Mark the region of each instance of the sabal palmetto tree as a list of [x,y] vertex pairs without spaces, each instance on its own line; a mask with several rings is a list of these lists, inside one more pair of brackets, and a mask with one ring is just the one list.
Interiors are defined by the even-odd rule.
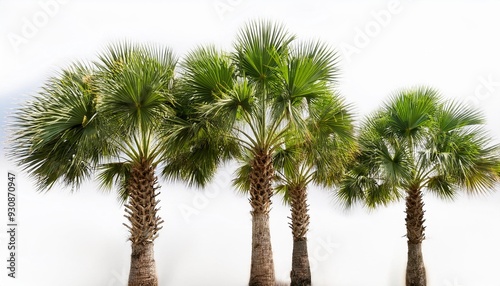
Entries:
[[282,194],[285,202],[291,205],[291,226],[293,237],[293,244],[291,282],[291,286],[298,286],[311,285],[311,274],[308,255],[307,242],[307,236],[309,221],[307,198],[307,187],[312,183],[323,186],[330,187],[339,182],[346,167],[354,157],[355,146],[352,115],[348,106],[337,96],[331,96],[328,92],[310,106],[306,123],[306,129],[302,130],[300,136],[297,136],[297,132],[293,132],[282,149],[277,152],[274,161],[280,183],[277,187],[277,192]]
[[[236,173],[235,183],[242,190],[249,193],[252,219],[252,258],[249,285],[274,285],[274,269],[269,224],[269,214],[273,192],[273,183],[276,176],[273,164],[274,155],[287,139],[287,135],[306,126],[305,118],[308,106],[317,97],[329,91],[329,81],[335,77],[334,53],[318,42],[307,43],[291,47],[294,36],[288,33],[283,26],[265,21],[254,21],[246,25],[240,32],[234,45],[235,53],[224,53],[212,47],[202,47],[190,53],[183,63],[182,77],[179,82],[179,92],[184,93],[191,103],[192,109],[182,116],[176,116],[175,122],[168,122],[176,127],[167,129],[176,131],[169,133],[169,138],[173,138],[176,145],[185,146],[186,154],[205,148],[206,154],[198,152],[201,163],[213,162],[208,165],[214,167],[215,160],[235,158],[243,165]],[[173,162],[172,169],[179,168],[177,176],[183,177],[183,167],[200,169],[189,162],[186,166],[180,163]],[[190,138],[198,139],[196,146],[189,147]],[[187,175],[190,180],[197,179]]]
[[49,189],[59,182],[77,188],[84,179],[96,176],[104,186],[118,185],[120,195],[126,203],[132,249],[129,285],[158,285],[153,248],[153,243],[158,234],[162,222],[157,213],[157,178],[154,170],[162,159],[164,151],[156,138],[160,121],[169,114],[174,103],[171,92],[176,59],[169,48],[120,44],[111,47],[99,56],[99,61],[91,65],[76,64],[48,82],[42,92],[15,113],[12,155],[18,163],[34,177],[40,189]]
[[405,197],[406,203],[406,223],[408,250],[406,286],[426,286],[426,275],[422,253],[421,244],[425,237],[423,192],[427,191],[446,199],[452,199],[460,189],[473,193],[483,192],[492,188],[499,178],[498,169],[500,158],[498,146],[493,144],[484,129],[484,119],[479,112],[461,104],[450,101],[446,102],[435,90],[428,88],[414,88],[401,91],[378,111],[366,119],[359,137],[360,153],[357,161],[348,175],[343,179],[340,197],[349,205],[357,201],[364,201],[370,206],[374,206]]

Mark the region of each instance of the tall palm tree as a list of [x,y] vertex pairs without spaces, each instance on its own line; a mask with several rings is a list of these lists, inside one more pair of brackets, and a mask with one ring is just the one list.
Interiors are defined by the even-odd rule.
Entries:
[[35,178],[40,189],[48,190],[58,182],[77,188],[84,179],[96,176],[103,186],[110,187],[116,183],[121,197],[125,202],[132,249],[129,285],[158,285],[153,246],[162,222],[157,214],[158,208],[156,199],[158,186],[155,171],[164,154],[164,150],[155,138],[158,133],[158,123],[171,112],[174,103],[171,92],[176,60],[170,49],[157,47],[120,44],[111,47],[99,56],[99,61],[91,65],[76,64],[48,82],[41,93],[16,112],[14,125],[15,131],[12,152],[14,159]]
[[[173,130],[167,137],[172,138],[176,145],[185,147],[186,152],[181,157],[193,152],[199,154],[200,162],[207,163],[213,168],[220,161],[234,158],[242,164],[236,173],[235,184],[243,191],[249,193],[252,219],[252,258],[249,285],[274,285],[274,269],[269,224],[269,214],[273,192],[273,183],[276,177],[273,161],[274,155],[287,139],[287,134],[305,127],[307,107],[315,98],[329,90],[328,80],[334,79],[336,71],[334,64],[334,53],[317,42],[291,47],[294,36],[288,33],[283,26],[265,21],[254,21],[246,25],[240,32],[234,45],[235,53],[225,53],[213,47],[200,47],[189,54],[182,63],[183,72],[179,84],[179,93],[183,93],[191,104],[192,109],[167,124],[177,127],[166,129]],[[177,176],[194,181],[198,179],[187,174],[193,174],[192,170],[200,170],[199,166],[193,166],[192,162],[185,164],[173,162],[171,169],[178,168]],[[198,139],[196,146],[189,147],[191,138]],[[202,152],[197,150],[204,150],[209,155],[207,160]],[[189,168],[190,172],[185,172],[183,168]]]
[[[234,56],[237,70],[241,79],[236,93],[249,98],[249,108],[241,110],[242,121],[247,125],[247,131],[234,124],[244,140],[245,156],[241,156],[241,161],[248,164],[250,168],[245,168],[245,174],[239,173],[239,177],[249,181],[247,186],[245,183],[244,192],[249,190],[252,220],[252,248],[250,277],[249,286],[273,286],[275,282],[274,266],[269,221],[269,213],[271,208],[273,191],[272,181],[275,175],[273,166],[272,157],[276,147],[283,143],[284,125],[285,119],[273,105],[278,91],[274,90],[277,77],[277,68],[280,62],[287,57],[289,44],[294,39],[282,26],[272,24],[268,22],[253,22],[245,26],[239,33],[235,46],[236,52]],[[233,112],[234,106],[228,110],[228,112]]]
[[453,199],[459,189],[463,189],[470,193],[489,191],[499,179],[498,168],[500,162],[499,145],[493,145],[484,128],[484,119],[480,113],[456,102],[446,101],[433,89],[421,87],[400,91],[376,113],[366,119],[359,137],[360,153],[357,161],[342,183],[342,187],[338,195],[349,205],[357,201],[364,201],[370,206],[374,206],[405,197],[406,203],[406,223],[408,250],[408,257],[406,273],[406,286],[426,286],[426,273],[422,254],[421,245],[425,237],[423,192],[427,191],[445,199]]
[[292,133],[283,148],[276,153],[274,161],[280,183],[277,187],[277,192],[282,194],[285,203],[290,204],[291,210],[291,221],[290,226],[292,230],[293,242],[291,286],[298,286],[311,285],[311,274],[307,246],[307,236],[309,221],[307,198],[307,188],[311,183],[327,187],[331,187],[339,182],[350,160],[354,158],[354,140],[352,116],[348,106],[339,97],[328,94],[324,94],[321,99],[316,100],[310,107],[306,124],[307,128],[299,133]]

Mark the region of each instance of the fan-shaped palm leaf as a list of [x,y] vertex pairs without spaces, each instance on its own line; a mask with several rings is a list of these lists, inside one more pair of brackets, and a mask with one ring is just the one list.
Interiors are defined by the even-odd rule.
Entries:
[[82,64],[75,64],[61,73],[58,77],[52,78],[38,95],[15,113],[12,127],[14,131],[12,143],[11,157],[15,160],[35,178],[39,189],[48,190],[58,181],[71,186],[76,189],[84,179],[89,177],[99,161],[102,154],[107,152],[108,146],[106,139],[98,129],[103,120],[98,116],[95,105],[96,97],[94,82],[94,73],[91,68]]

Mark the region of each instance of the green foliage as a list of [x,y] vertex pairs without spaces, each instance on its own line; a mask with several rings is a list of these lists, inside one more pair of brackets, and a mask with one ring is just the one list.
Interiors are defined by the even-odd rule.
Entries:
[[[240,73],[239,76],[247,78],[250,82],[259,84],[261,88],[267,87],[268,83],[276,79],[276,74],[274,70],[282,60],[288,53],[289,44],[295,39],[295,36],[289,34],[283,25],[276,24],[269,21],[258,20],[250,22],[243,27],[237,37],[234,47],[235,48],[234,61]],[[265,94],[261,94],[257,96],[262,96]]]
[[[190,181],[200,181],[190,176],[197,169],[201,174],[203,165],[210,174],[219,163],[232,157],[242,163],[235,176],[234,183],[242,192],[249,191],[250,162],[256,152],[267,152],[273,156],[280,179],[297,174],[303,181],[293,178],[297,183],[306,184],[313,180],[329,184],[338,179],[354,145],[352,118],[350,109],[333,91],[332,86],[338,73],[336,53],[326,45],[318,41],[295,43],[295,38],[281,25],[266,21],[253,21],[244,26],[237,36],[232,54],[219,51],[212,46],[200,47],[189,53],[181,64],[182,70],[177,91],[181,100],[189,106],[171,120],[167,118],[168,145],[180,147],[186,152],[177,153],[180,159],[167,162],[168,169],[173,178],[186,178]],[[199,154],[200,161],[196,163],[181,161],[196,155],[202,149],[205,155]],[[184,173],[180,168],[182,164],[191,171]],[[206,142],[205,148],[199,148],[201,142]],[[298,167],[302,168],[302,172],[297,172]]]
[[119,189],[118,195],[119,201],[123,203],[127,201],[128,197],[127,182],[130,177],[130,174],[132,166],[131,162],[115,162],[111,163],[105,163],[100,166],[100,172],[98,176],[98,181],[101,182],[101,186],[105,189],[112,189],[115,185]]
[[331,187],[339,183],[349,163],[354,159],[356,148],[354,137],[354,129],[351,110],[349,106],[345,104],[341,98],[333,94],[327,94],[310,104],[309,115],[305,120],[306,129],[288,133],[288,137],[285,144],[278,150],[274,161],[276,170],[278,170],[280,184],[276,190],[283,195],[285,203],[289,198],[288,190],[299,187],[304,188],[311,183]]
[[500,161],[499,145],[494,145],[484,129],[484,119],[479,112],[456,102],[445,102],[436,90],[426,88],[415,88],[401,91],[394,96],[376,113],[365,120],[359,136],[360,152],[349,173],[344,177],[338,197],[349,206],[361,200],[371,207],[401,198],[404,192],[410,188],[425,189],[445,199],[453,199],[458,189],[464,189],[470,193],[489,191],[499,179],[497,168]]
[[[158,121],[168,113],[174,101],[171,91],[176,60],[172,52],[168,49],[161,50],[153,48],[124,44],[123,48],[115,48],[123,55],[117,55],[115,50],[111,49],[107,54],[101,55],[102,63],[97,64],[105,71],[99,74],[101,96],[98,108],[111,122],[119,122],[120,126],[126,127],[126,133],[151,129],[157,126]],[[119,73],[114,71],[119,65]]]
[[39,94],[19,109],[14,115],[11,127],[13,131],[12,143],[9,154],[20,166],[28,171],[36,180],[39,189],[46,190],[60,179],[65,184],[74,188],[91,175],[93,169],[99,161],[101,154],[108,153],[108,142],[99,127],[105,120],[100,117],[96,109],[96,96],[95,75],[90,67],[77,63],[65,70],[58,76],[50,79]]
[[106,189],[116,184],[120,189],[120,197],[125,200],[127,196],[124,184],[130,173],[132,164],[147,159],[155,167],[166,153],[156,138],[159,133],[159,124],[162,119],[172,114],[175,101],[172,93],[174,72],[176,60],[170,49],[157,46],[142,46],[122,43],[110,46],[106,52],[100,55],[98,62],[86,65],[77,63],[62,71],[60,75],[48,80],[40,93],[15,112],[12,127],[14,131],[11,157],[15,160],[34,177],[40,190],[49,190],[55,183],[60,182],[75,189],[86,179],[99,172],[98,179]]

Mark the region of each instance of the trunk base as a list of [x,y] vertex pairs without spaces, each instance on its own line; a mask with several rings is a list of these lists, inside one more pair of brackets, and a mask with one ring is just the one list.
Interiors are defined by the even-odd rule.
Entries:
[[158,281],[154,257],[153,243],[147,243],[144,245],[132,245],[131,265],[130,269],[129,280],[128,286],[158,286]]
[[300,238],[295,240],[294,239],[293,248],[292,261],[291,282],[290,286],[311,286],[311,277],[310,266],[308,256],[307,242],[307,238]]
[[406,274],[406,286],[426,286],[426,274],[421,247],[421,243],[415,244],[408,242],[408,258]]
[[253,227],[252,232],[252,259],[249,286],[274,286],[275,282],[274,267],[269,224],[269,214],[258,214],[252,213],[252,223]]

